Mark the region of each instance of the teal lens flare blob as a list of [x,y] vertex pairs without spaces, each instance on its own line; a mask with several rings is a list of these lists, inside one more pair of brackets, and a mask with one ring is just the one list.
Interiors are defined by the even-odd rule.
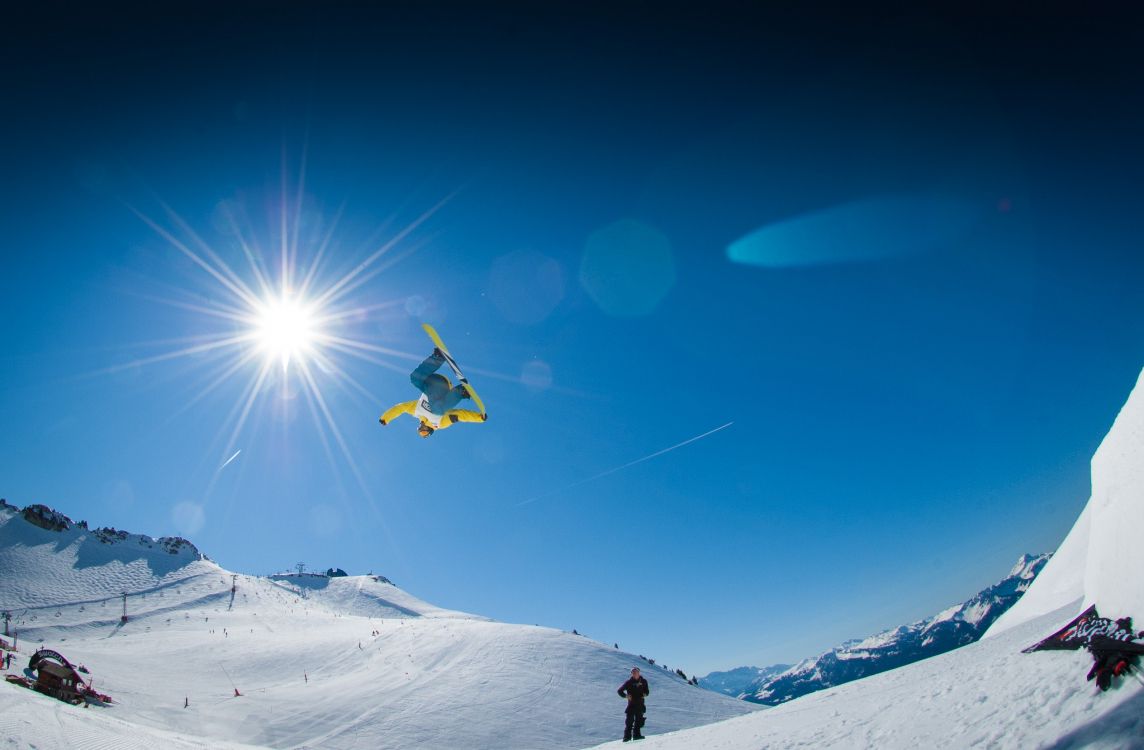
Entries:
[[763,227],[732,243],[727,249],[728,258],[735,262],[774,268],[786,268],[876,261],[922,254],[949,247],[964,239],[986,214],[981,206],[966,200],[941,197],[882,197],[862,200],[816,211]]
[[553,384],[553,375],[551,367],[546,362],[539,360],[530,360],[523,365],[521,373],[520,381],[529,391],[538,392],[546,390]]
[[192,536],[203,528],[206,522],[205,508],[196,502],[184,501],[176,504],[171,510],[171,517],[175,527],[181,535],[188,537]]
[[580,283],[586,292],[604,313],[617,317],[634,317],[651,313],[674,286],[676,279],[675,262],[669,240],[661,231],[637,221],[626,219],[610,224],[591,234],[587,240],[580,267]]

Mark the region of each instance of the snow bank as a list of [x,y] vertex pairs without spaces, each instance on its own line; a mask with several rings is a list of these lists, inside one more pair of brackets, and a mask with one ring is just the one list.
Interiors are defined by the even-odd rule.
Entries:
[[1056,553],[1021,600],[992,626],[984,637],[995,636],[1045,613],[1061,608],[1070,608],[1074,615],[1094,603],[1102,615],[1115,618],[1129,615],[1144,625],[1144,586],[1139,585],[1138,572],[1144,568],[1144,377],[1143,373],[1092,460],[1092,495],[1078,519]]
[[1093,495],[1088,504],[1093,506],[1088,559],[1085,575],[1085,604],[1095,603],[1105,615],[1144,617],[1144,589],[1139,580],[1139,572],[1144,569],[1144,441],[1144,373],[1093,460]]

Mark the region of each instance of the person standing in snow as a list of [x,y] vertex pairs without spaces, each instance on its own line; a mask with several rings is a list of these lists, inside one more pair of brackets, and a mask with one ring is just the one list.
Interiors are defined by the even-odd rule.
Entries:
[[431,436],[436,430],[446,428],[458,422],[483,422],[488,417],[475,411],[455,408],[461,400],[471,396],[463,383],[455,388],[447,377],[436,372],[445,362],[445,357],[439,349],[435,348],[432,354],[419,365],[410,375],[411,383],[424,394],[417,400],[397,404],[380,416],[379,423],[384,426],[402,414],[408,414],[419,420],[418,433],[423,439]]
[[641,676],[640,669],[637,667],[632,669],[630,678],[620,686],[617,692],[619,696],[627,699],[625,727],[623,741],[639,740],[644,738],[640,732],[645,722],[646,707],[644,698],[650,694],[647,680]]

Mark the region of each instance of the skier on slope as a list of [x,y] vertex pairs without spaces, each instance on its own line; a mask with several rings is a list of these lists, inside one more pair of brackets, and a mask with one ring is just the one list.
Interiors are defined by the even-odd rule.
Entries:
[[470,398],[469,391],[463,383],[455,388],[447,377],[436,372],[447,360],[439,348],[434,348],[434,352],[410,374],[411,383],[423,393],[419,399],[397,404],[380,416],[379,423],[384,426],[402,414],[408,414],[419,420],[418,432],[423,439],[431,436],[436,430],[446,428],[459,422],[486,422],[487,415],[469,410],[455,408],[462,399]]
[[623,738],[624,742],[644,739],[641,730],[644,725],[646,709],[644,699],[650,692],[647,680],[641,676],[639,668],[632,668],[630,678],[621,685],[617,692],[619,696],[627,698],[627,706],[625,710],[625,728]]

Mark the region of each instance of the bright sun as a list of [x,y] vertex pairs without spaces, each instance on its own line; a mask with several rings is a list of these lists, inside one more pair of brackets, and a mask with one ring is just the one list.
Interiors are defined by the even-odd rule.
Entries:
[[[208,372],[212,379],[183,408],[188,408],[242,371],[250,376],[227,420],[232,426],[222,453],[233,459],[244,429],[257,406],[271,404],[283,410],[301,393],[331,462],[336,461],[331,448],[337,445],[365,494],[370,494],[323,391],[329,385],[353,392],[375,406],[379,399],[340,365],[345,357],[406,371],[406,364],[392,364],[391,358],[412,359],[416,356],[377,345],[356,331],[378,311],[391,307],[396,301],[367,302],[352,295],[397,259],[386,256],[449,201],[448,197],[414,219],[339,277],[327,274],[326,250],[334,245],[336,221],[302,222],[302,188],[296,198],[289,198],[283,186],[277,234],[271,232],[271,245],[279,244],[278,258],[261,250],[267,242],[250,224],[242,204],[220,203],[215,228],[227,236],[222,248],[216,249],[164,203],[171,227],[135,209],[135,213],[190,262],[213,280],[204,290],[187,290],[185,298],[164,300],[223,323],[218,329],[177,340],[188,345],[125,363],[111,371],[186,357],[208,355],[206,361],[219,364],[220,370]],[[239,251],[249,266],[246,276],[230,266],[220,253],[227,248]],[[262,398],[278,385],[282,398],[269,401]]]
[[283,293],[279,297],[266,299],[255,308],[253,318],[253,338],[259,348],[268,358],[280,361],[284,370],[288,368],[291,361],[298,359],[312,352],[315,344],[320,337],[317,316],[313,307],[301,300],[291,298],[288,294]]

